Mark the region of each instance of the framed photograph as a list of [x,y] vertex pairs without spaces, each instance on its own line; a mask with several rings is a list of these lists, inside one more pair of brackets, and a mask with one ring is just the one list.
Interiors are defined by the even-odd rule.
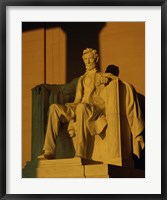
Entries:
[[141,2],[137,0],[127,1],[49,1],[1,1],[1,29],[0,36],[2,44],[0,48],[1,60],[0,108],[1,116],[0,122],[1,146],[0,157],[1,199],[25,199],[42,198],[46,199],[71,198],[142,198],[148,198],[165,199],[167,195],[166,188],[166,127],[165,123],[166,117],[166,69],[166,34],[167,2],[158,0]]

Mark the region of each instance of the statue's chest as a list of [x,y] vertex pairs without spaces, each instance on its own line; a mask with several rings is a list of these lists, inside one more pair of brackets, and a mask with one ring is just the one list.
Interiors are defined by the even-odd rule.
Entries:
[[84,87],[90,88],[94,87],[95,82],[94,84],[94,78],[95,74],[89,74],[84,77],[83,82]]

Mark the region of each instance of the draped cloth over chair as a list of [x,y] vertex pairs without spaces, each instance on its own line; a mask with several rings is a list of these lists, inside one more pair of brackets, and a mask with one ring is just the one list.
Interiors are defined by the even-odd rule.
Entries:
[[126,82],[123,82],[117,78],[110,82],[108,86],[105,87],[101,93],[101,97],[103,98],[105,102],[106,118],[108,123],[104,140],[103,151],[103,155],[100,156],[103,157],[103,162],[110,164],[117,165],[121,166],[130,164],[132,160],[132,153],[136,155],[139,159],[141,151],[144,149],[144,143],[142,133],[144,129],[144,121],[142,111],[141,111],[136,91],[131,85]]

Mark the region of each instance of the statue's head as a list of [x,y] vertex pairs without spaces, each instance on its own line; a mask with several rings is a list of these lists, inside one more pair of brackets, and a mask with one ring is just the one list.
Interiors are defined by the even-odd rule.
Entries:
[[96,67],[97,64],[99,60],[99,56],[98,55],[97,50],[95,50],[91,48],[85,48],[87,49],[83,50],[83,54],[82,57],[85,64],[86,70],[91,70]]

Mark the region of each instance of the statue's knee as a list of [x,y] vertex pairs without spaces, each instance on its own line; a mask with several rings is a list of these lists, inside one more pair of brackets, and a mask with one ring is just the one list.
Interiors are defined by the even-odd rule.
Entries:
[[57,104],[51,104],[49,107],[49,112],[55,111],[57,108]]

